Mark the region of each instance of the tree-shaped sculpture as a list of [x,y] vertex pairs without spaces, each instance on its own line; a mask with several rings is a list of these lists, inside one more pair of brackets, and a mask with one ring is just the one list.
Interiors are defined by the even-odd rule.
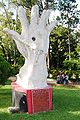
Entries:
[[24,88],[28,89],[39,88],[43,88],[47,86],[47,74],[46,57],[47,53],[48,55],[49,41],[49,36],[51,31],[55,26],[57,22],[55,20],[51,23],[49,23],[49,20],[50,10],[44,10],[41,16],[39,16],[39,9],[37,5],[32,6],[31,15],[30,23],[29,23],[27,18],[26,17],[26,13],[25,9],[21,6],[19,7],[18,14],[22,27],[22,33],[20,34],[13,30],[11,30],[7,28],[4,29],[4,33],[5,32],[11,35],[12,39],[14,39],[16,43],[17,47],[19,51],[23,56],[25,58],[25,62],[23,66],[21,68],[19,72],[19,74],[17,74],[17,79],[16,83],[23,87]]

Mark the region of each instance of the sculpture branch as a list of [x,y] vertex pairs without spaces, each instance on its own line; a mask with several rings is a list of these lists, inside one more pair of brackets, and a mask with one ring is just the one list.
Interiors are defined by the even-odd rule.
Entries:
[[21,5],[18,10],[18,14],[22,27],[22,35],[24,35],[25,37],[27,30],[28,32],[29,24],[28,20],[26,16],[26,11]]
[[57,24],[57,21],[54,20],[54,21],[50,23],[47,27],[48,32],[50,35],[50,33]]
[[39,21],[39,9],[37,5],[36,5],[32,7],[31,13],[31,17],[30,24],[33,25],[37,25]]
[[4,27],[3,32],[10,35],[13,39],[18,40],[20,40],[18,39],[22,36],[18,35],[20,34],[16,32],[16,31],[8,29],[9,28],[5,28]]

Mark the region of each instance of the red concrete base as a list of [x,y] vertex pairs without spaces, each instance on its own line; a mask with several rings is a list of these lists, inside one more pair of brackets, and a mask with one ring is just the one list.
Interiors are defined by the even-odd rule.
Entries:
[[14,82],[13,84],[12,82],[12,89],[14,89],[15,90],[23,93],[26,94],[27,97],[26,97],[28,109],[28,113],[31,114],[39,112],[42,112],[52,110],[52,90],[51,86],[49,86],[43,89],[34,89],[28,90],[21,87]]

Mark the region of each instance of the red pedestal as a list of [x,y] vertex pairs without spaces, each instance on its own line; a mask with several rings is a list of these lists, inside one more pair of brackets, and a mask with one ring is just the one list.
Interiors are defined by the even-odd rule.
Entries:
[[52,110],[52,90],[51,86],[47,86],[46,88],[42,89],[34,89],[28,90],[21,87],[14,82],[13,84],[12,82],[12,89],[15,89],[13,90],[21,92],[25,94],[26,94],[27,97],[26,97],[28,109],[28,113],[31,114],[39,112],[42,112]]

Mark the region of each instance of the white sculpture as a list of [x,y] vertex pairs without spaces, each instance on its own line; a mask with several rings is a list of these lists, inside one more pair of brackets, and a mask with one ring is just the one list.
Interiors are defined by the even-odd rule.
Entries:
[[6,28],[5,27],[4,32],[5,32],[11,35],[11,37],[15,40],[17,47],[19,51],[23,56],[25,58],[25,62],[23,66],[21,68],[19,72],[19,74],[17,74],[17,79],[16,83],[23,87],[23,88],[30,89],[39,88],[43,88],[47,86],[47,78],[48,72],[47,74],[46,57],[47,53],[48,55],[49,41],[49,37],[50,33],[57,23],[55,19],[52,23],[49,23],[49,20],[50,10],[44,10],[41,16],[39,18],[39,9],[37,5],[35,5],[34,7],[33,5],[31,12],[31,16],[30,23],[29,23],[27,18],[26,17],[26,13],[25,9],[21,6],[19,7],[18,14],[22,27],[22,31],[21,35],[13,30],[10,30]]

